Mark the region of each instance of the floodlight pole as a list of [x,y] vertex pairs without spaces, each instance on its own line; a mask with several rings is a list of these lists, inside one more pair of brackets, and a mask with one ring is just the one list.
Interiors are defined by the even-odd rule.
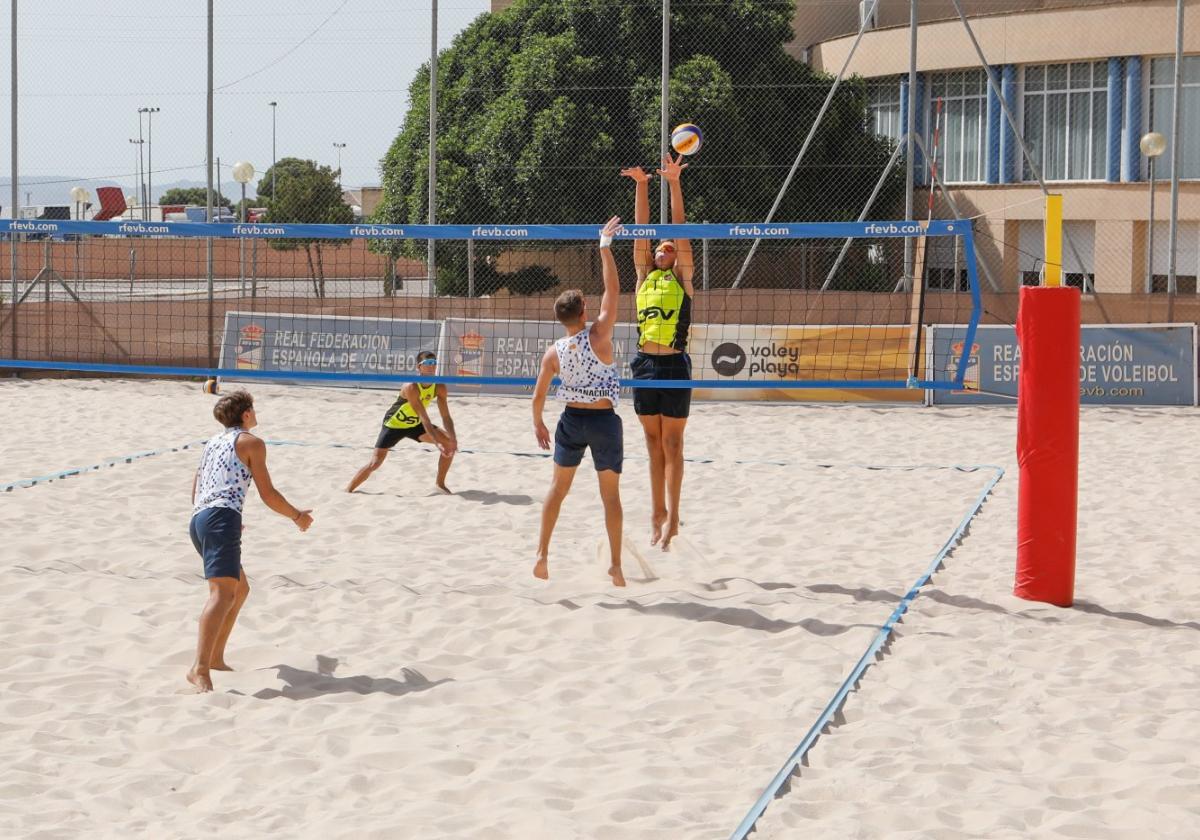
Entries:
[[[660,159],[665,159],[668,153],[668,135],[670,80],[670,0],[663,0],[662,11],[662,39],[660,96],[661,104],[660,129]],[[667,224],[670,217],[668,211],[668,182],[660,177],[660,224]]]
[[[910,222],[914,219],[915,177],[915,128],[917,89],[918,8],[918,0],[910,0],[910,42],[907,107],[907,128],[905,142],[906,153],[905,182],[905,220]],[[904,241],[904,287],[906,291],[911,290],[914,279],[914,243],[912,237],[906,237]]]
[[[18,149],[17,46],[17,27],[18,23],[17,0],[12,0],[11,9],[10,79],[11,83],[10,97],[11,189],[12,217],[16,221],[19,217]],[[18,267],[17,248],[18,234],[10,232],[9,239],[10,246],[11,314],[12,327],[11,338],[11,357],[16,360],[18,351],[17,340],[17,323]]]
[[1183,0],[1177,0],[1177,23],[1173,91],[1173,114],[1171,148],[1172,160],[1169,233],[1168,278],[1167,293],[1174,296],[1177,292],[1177,277],[1176,270],[1179,186],[1181,159],[1181,109],[1183,48],[1184,4]]
[[[436,189],[437,95],[437,0],[431,0],[431,47],[429,101],[429,151],[428,174],[428,222],[431,226],[436,224]],[[431,238],[427,241],[428,294],[431,298],[436,296],[436,255],[435,240]]]
[[[214,55],[213,51],[214,35],[214,0],[207,0],[207,82],[206,105],[206,219],[209,224],[213,221],[213,138]],[[214,319],[213,241],[210,235],[206,240],[207,317],[208,368],[213,368],[215,363],[215,352],[213,331]]]

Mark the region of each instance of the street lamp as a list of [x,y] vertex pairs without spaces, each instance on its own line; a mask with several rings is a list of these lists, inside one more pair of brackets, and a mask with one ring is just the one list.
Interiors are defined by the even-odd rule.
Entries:
[[1145,289],[1146,294],[1152,292],[1153,266],[1155,182],[1155,160],[1166,150],[1166,139],[1162,133],[1152,131],[1145,134],[1140,138],[1139,146],[1141,151],[1148,159],[1149,193],[1149,216],[1147,242]]
[[342,186],[342,150],[346,147],[346,143],[342,143],[334,142],[332,145],[337,149],[338,161],[338,180],[339,190]]
[[91,198],[89,191],[83,187],[75,186],[70,191],[70,195],[73,201],[76,205],[76,220],[83,220],[83,213],[87,204]]
[[[235,163],[232,168],[232,175],[235,181],[241,185],[240,221],[244,224],[246,220],[246,184],[253,179],[255,172],[253,165],[243,160]],[[244,238],[239,237],[239,289],[244,293],[245,282],[244,259]]]
[[[142,193],[143,178],[141,161],[142,157],[142,147],[144,140],[137,138],[130,138],[129,142],[137,147],[137,160],[135,164],[137,183],[137,187],[135,190],[135,201],[140,208],[145,203],[139,197]],[[131,219],[134,217],[131,212]],[[131,209],[135,205],[131,204]]]
[[272,170],[271,195],[273,201],[275,197],[275,176],[276,154],[276,115],[277,101],[272,101],[268,103],[272,110]]
[[144,113],[148,114],[147,155],[147,171],[146,175],[148,182],[148,197],[149,203],[153,203],[152,178],[153,173],[152,162],[152,120],[153,114],[159,112],[161,108],[155,107],[144,107],[139,109],[139,114]]

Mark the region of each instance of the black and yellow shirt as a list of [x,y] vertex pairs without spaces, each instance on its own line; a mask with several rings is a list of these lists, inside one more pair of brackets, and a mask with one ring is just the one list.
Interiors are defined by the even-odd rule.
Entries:
[[[402,389],[396,400],[388,411],[383,425],[389,428],[398,429],[406,429],[415,427],[421,422],[419,417],[409,402]],[[437,383],[417,384],[421,404],[427,408],[436,395]]]
[[691,298],[672,271],[656,269],[648,274],[638,289],[636,301],[639,336],[639,347],[650,341],[682,352],[686,351],[691,320]]

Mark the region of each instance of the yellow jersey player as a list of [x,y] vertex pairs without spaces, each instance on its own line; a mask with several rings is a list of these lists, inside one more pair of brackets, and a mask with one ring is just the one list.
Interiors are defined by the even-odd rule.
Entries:
[[[639,335],[638,352],[631,365],[634,380],[688,380],[692,378],[691,361],[687,351],[692,314],[694,260],[688,239],[664,240],[651,252],[650,241],[641,238],[634,243],[634,261],[638,282],[636,305]],[[634,409],[642,425],[649,454],[652,509],[650,545],[661,544],[665,551],[679,530],[679,511],[684,466],[683,447],[685,426],[690,412],[691,390],[684,388],[635,388]],[[686,164],[667,155],[658,173],[669,185],[672,223],[679,224],[686,222],[680,178]],[[635,224],[649,223],[648,175],[639,166],[622,170],[622,174],[635,180]]]
[[[439,449],[439,459],[437,468],[436,487],[443,494],[451,494],[446,484],[446,477],[458,446],[453,421],[448,406],[447,389],[444,384],[421,384],[410,382],[403,385],[395,401],[385,415],[371,460],[356,473],[347,487],[347,492],[352,493],[376,470],[382,465],[392,447],[405,438],[433,444]],[[417,358],[418,371],[423,375],[432,376],[436,369],[436,355],[430,351],[421,351]],[[440,428],[429,419],[427,407],[436,398],[444,429]]]

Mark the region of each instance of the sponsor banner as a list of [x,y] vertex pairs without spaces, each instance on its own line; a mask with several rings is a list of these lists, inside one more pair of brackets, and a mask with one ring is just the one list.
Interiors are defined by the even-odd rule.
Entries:
[[[439,373],[450,376],[537,378],[545,349],[565,334],[559,322],[545,321],[495,321],[451,318],[446,320],[439,356]],[[616,324],[614,331],[615,358],[622,378],[631,378],[630,363],[636,353],[637,341],[636,324]],[[454,390],[485,394],[524,395],[532,393],[533,385],[482,384],[478,386],[454,385]],[[628,398],[630,389],[623,389],[622,396]]]
[[694,398],[709,400],[765,400],[819,402],[923,402],[925,391],[901,387],[864,389],[842,388],[771,388],[772,380],[886,380],[901,383],[907,380],[911,350],[910,343],[911,329],[906,326],[829,326],[715,325],[693,324],[689,340],[695,379],[729,379],[763,381],[762,389],[696,389]]
[[[599,228],[595,225],[403,225],[363,223],[347,225],[314,224],[157,222],[135,220],[95,221],[63,220],[22,220],[0,219],[0,232],[58,235],[69,233],[91,235],[132,236],[295,238],[342,239],[539,240],[596,240]],[[693,239],[888,238],[966,234],[970,225],[952,220],[923,223],[895,221],[869,222],[783,223],[732,223],[627,225],[617,239],[689,238]]]
[[[231,311],[226,313],[221,349],[220,368],[277,372],[319,372],[352,374],[411,375],[416,371],[416,354],[423,350],[436,351],[441,327],[441,321],[261,313]],[[395,384],[379,383],[376,387],[393,388]],[[443,373],[443,363],[440,359],[438,373]]]
[[[1196,405],[1195,328],[1193,324],[1171,325],[1083,325],[1081,340],[1080,393],[1082,404],[1123,405]],[[1020,352],[1013,326],[985,325],[979,327],[970,350],[963,385],[986,393],[932,389],[932,404],[1015,404]],[[929,332],[930,367],[935,381],[954,381],[964,346],[965,327],[958,325],[934,325]]]

